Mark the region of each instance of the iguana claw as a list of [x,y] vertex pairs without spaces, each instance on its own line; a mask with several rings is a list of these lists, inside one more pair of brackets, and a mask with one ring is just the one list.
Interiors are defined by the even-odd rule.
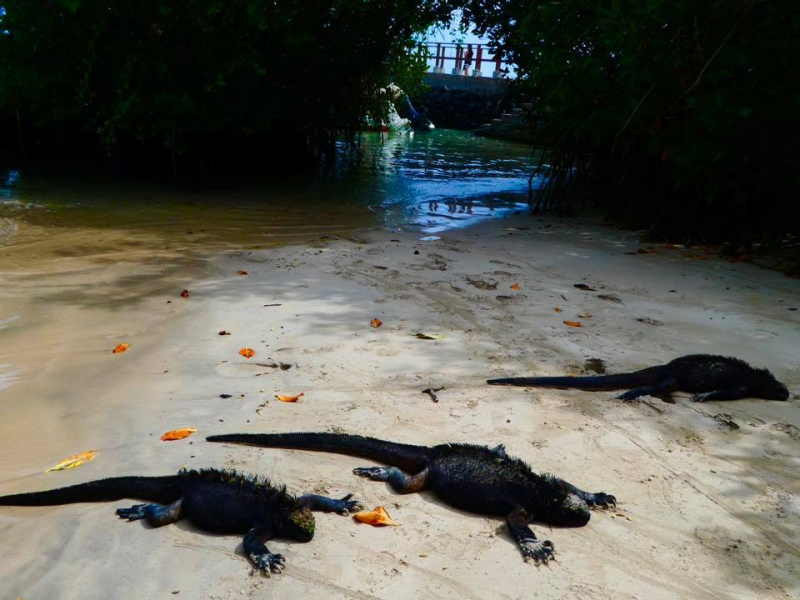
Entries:
[[614,496],[600,492],[589,495],[585,500],[587,504],[590,508],[604,508],[602,509],[616,508],[617,502]]
[[121,508],[116,510],[115,512],[120,518],[125,519],[131,521],[143,519],[145,517],[145,513],[144,508],[148,505],[144,504],[139,504],[131,506],[130,508]]
[[354,513],[363,510],[364,506],[360,501],[354,500],[349,500],[353,497],[351,493],[342,498],[334,501],[338,504],[336,511],[339,514],[346,516],[350,513]]
[[280,554],[276,554],[269,553],[265,554],[251,554],[250,557],[254,566],[253,571],[258,570],[262,572],[268,577],[273,573],[280,574],[285,567],[285,558]]
[[519,543],[523,555],[526,562],[533,559],[535,565],[544,564],[548,564],[548,560],[554,560],[555,549],[553,543],[548,540],[542,541],[535,539],[522,539]]

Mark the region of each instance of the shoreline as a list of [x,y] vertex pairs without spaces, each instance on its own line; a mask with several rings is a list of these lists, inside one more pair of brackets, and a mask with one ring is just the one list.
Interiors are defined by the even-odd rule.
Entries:
[[[319,515],[316,539],[307,545],[275,540],[269,547],[287,558],[287,571],[270,579],[251,576],[237,536],[211,536],[182,523],[155,530],[119,521],[112,510],[129,502],[0,509],[0,576],[14,598],[128,598],[180,597],[221,599],[245,597],[440,598],[525,597],[534,585],[545,597],[630,598],[791,598],[800,590],[800,489],[795,474],[800,464],[799,358],[800,318],[795,310],[800,283],[773,271],[653,244],[659,253],[626,255],[640,247],[636,234],[576,219],[536,218],[523,213],[437,234],[442,239],[422,243],[419,232],[369,229],[351,237],[264,249],[195,254],[190,263],[151,261],[134,267],[115,260],[85,268],[69,296],[47,296],[66,280],[60,275],[24,273],[22,291],[40,298],[35,310],[47,311],[47,326],[10,325],[5,338],[21,374],[0,394],[7,418],[0,424],[1,494],[38,490],[123,474],[168,474],[182,467],[224,467],[268,475],[295,493],[353,493],[370,508],[383,504],[401,527],[377,530],[334,515]],[[465,514],[443,505],[428,494],[397,496],[384,485],[355,478],[350,471],[366,461],[340,456],[204,443],[211,433],[336,429],[426,445],[455,441],[506,445],[508,453],[585,489],[616,494],[624,518],[597,511],[582,530],[531,525],[540,538],[555,541],[559,561],[548,569],[525,564],[499,519]],[[602,358],[610,372],[628,371],[696,352],[732,354],[770,370],[791,389],[788,403],[748,400],[694,405],[680,394],[674,406],[655,399],[634,405],[614,401],[611,393],[488,387],[484,379],[497,376],[582,374],[586,359]],[[96,459],[73,471],[42,473],[62,458],[91,448],[100,450]],[[160,442],[164,430],[195,426],[199,433],[180,442]],[[296,405],[273,401],[273,393],[306,394]],[[293,364],[287,371],[255,365],[273,360]],[[111,356],[110,349],[123,340],[132,346],[125,354]],[[421,390],[444,385],[436,404]],[[414,333],[443,334],[442,340],[415,340]],[[250,362],[237,354],[246,345],[258,353]],[[581,320],[581,328],[565,327],[563,320]],[[717,415],[728,416],[738,429],[720,422]],[[372,317],[384,321],[379,329],[369,327]],[[598,292],[576,290],[582,282]],[[114,286],[126,295],[113,299]]]

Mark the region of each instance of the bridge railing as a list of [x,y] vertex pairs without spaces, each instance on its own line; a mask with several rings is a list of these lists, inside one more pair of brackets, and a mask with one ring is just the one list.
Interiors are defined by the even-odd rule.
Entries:
[[[465,75],[465,57],[467,48],[465,44],[441,42],[425,42],[426,46],[430,55],[429,64],[430,71],[434,73],[448,73],[454,75]],[[473,51],[472,64],[469,68],[468,76],[483,77],[485,68],[487,74],[491,71],[492,77],[501,77],[508,73],[509,69],[499,56],[491,55],[487,47],[482,44],[471,44]]]

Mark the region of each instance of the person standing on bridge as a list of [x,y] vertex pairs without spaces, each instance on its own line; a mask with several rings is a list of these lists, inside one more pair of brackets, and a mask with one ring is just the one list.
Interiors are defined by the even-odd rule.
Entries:
[[469,71],[472,64],[473,52],[472,45],[468,43],[467,49],[464,56],[464,67],[463,71],[465,76],[469,76]]

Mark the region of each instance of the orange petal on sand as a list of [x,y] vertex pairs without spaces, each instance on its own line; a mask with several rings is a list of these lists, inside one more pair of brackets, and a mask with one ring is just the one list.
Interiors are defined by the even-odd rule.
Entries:
[[582,323],[575,321],[570,321],[566,320],[562,322],[571,327],[582,327]]
[[247,347],[240,349],[239,354],[248,359],[252,358],[256,353],[255,351]]
[[63,460],[56,465],[46,470],[45,473],[53,471],[57,471],[76,468],[89,461],[93,460],[97,453],[96,449],[91,451],[83,452],[69,457]]
[[553,310],[555,310],[555,312],[560,313],[562,312],[562,309],[557,307]]
[[398,526],[398,524],[393,521],[383,507],[378,507],[369,512],[365,511],[355,513],[353,516],[357,521],[375,526]]
[[126,351],[130,348],[130,344],[126,343],[121,343],[115,347],[112,351],[113,354],[122,353]]
[[180,294],[181,297],[184,298],[188,298],[190,294],[189,294],[188,290],[184,289]]
[[192,427],[187,427],[185,428],[177,429],[169,431],[163,434],[161,438],[162,441],[170,441],[179,440],[187,437],[191,435],[197,431],[197,429]]
[[382,324],[383,323],[380,319],[374,318],[370,321],[370,323],[371,327],[375,328],[379,328]]
[[592,315],[591,313],[587,311],[588,312],[581,313],[578,315],[580,318],[584,318],[587,319],[592,317]]
[[510,286],[510,289],[517,291],[521,288],[520,287],[517,283],[515,283]]
[[300,394],[293,396],[275,394],[275,398],[282,402],[292,403],[295,402],[305,394],[300,392]]
[[249,273],[245,270],[238,270],[237,273],[240,276],[247,276],[248,274]]

